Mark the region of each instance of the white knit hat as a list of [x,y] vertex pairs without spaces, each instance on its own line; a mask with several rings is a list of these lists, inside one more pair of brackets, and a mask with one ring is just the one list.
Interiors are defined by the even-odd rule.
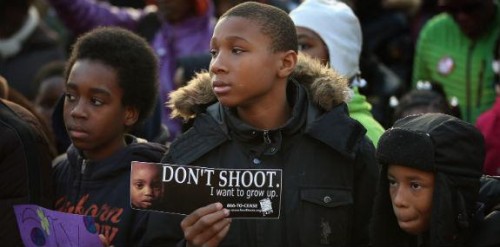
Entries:
[[293,10],[289,14],[296,26],[307,28],[318,34],[326,45],[329,52],[330,66],[342,75],[350,79],[354,76],[360,73],[359,66],[359,61],[362,43],[362,34],[359,21],[349,6],[342,2],[335,0],[306,0]]

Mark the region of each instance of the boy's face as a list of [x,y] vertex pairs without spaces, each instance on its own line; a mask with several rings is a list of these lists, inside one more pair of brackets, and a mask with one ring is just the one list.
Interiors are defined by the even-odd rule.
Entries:
[[127,126],[133,125],[137,119],[137,112],[130,107],[124,107],[121,103],[123,92],[118,83],[117,75],[114,69],[98,61],[85,59],[76,61],[71,70],[66,85],[66,95],[64,105],[64,119],[67,130],[74,146],[83,151],[86,157],[93,160],[99,160],[107,157],[125,146],[123,135]]
[[210,71],[212,78],[212,84],[213,90],[219,101],[223,105],[230,107],[245,107],[270,104],[275,104],[277,97],[282,97],[281,94],[285,94],[284,90],[277,83],[280,79],[278,73],[279,68],[282,62],[281,59],[283,52],[271,52],[271,39],[262,33],[259,24],[242,17],[225,17],[219,21],[215,28],[211,43],[211,47],[212,59],[210,63]]
[[54,108],[62,94],[64,93],[65,88],[65,84],[64,77],[60,76],[54,76],[44,80],[40,83],[40,87],[34,102],[35,110],[43,117],[49,127],[52,125],[52,116]]
[[140,208],[146,208],[150,207],[155,200],[160,196],[161,189],[160,172],[160,167],[156,165],[138,164],[132,165],[131,184],[130,193],[131,197],[131,201],[134,206]]
[[315,58],[320,60],[322,64],[326,65],[329,61],[329,55],[328,50],[326,46],[320,36],[313,31],[307,28],[296,26],[297,37],[298,39],[299,51],[310,56],[310,57]]
[[393,208],[396,218],[401,229],[410,234],[417,235],[427,230],[429,227],[430,218],[432,209],[432,199],[434,187],[434,173],[398,165],[389,165],[387,175],[389,182],[389,190]]

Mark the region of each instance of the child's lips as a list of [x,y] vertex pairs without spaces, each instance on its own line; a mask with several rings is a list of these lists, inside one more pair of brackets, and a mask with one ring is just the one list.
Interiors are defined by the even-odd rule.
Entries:
[[212,84],[213,90],[215,94],[224,94],[229,92],[231,88],[230,85],[221,81],[214,81]]
[[68,129],[68,131],[69,135],[73,138],[78,139],[84,138],[88,136],[88,133],[85,131],[81,129],[73,128],[75,129]]
[[415,220],[415,217],[409,216],[404,216],[398,215],[400,216],[396,216],[399,222],[410,222]]

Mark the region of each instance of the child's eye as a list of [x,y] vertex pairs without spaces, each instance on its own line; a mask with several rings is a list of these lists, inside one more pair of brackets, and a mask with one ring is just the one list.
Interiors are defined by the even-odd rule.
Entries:
[[100,106],[103,105],[103,102],[100,100],[96,98],[92,98],[91,103],[92,101],[92,104],[96,106]]
[[212,57],[216,57],[217,55],[217,51],[215,49],[211,49],[210,52],[210,53]]
[[144,186],[144,184],[142,183],[136,183],[135,186],[137,189],[142,189]]
[[390,187],[394,187],[398,184],[397,183],[394,179],[388,178],[389,186]]
[[242,49],[238,48],[233,48],[232,51],[232,53],[236,54],[240,54],[244,51]]
[[151,185],[151,187],[155,189],[159,189],[161,187],[161,183],[157,182],[153,182]]
[[75,96],[70,93],[66,92],[68,93],[65,93],[65,96],[66,100],[70,101],[74,101],[76,98]]
[[411,184],[410,182],[410,187],[415,190],[417,190],[421,188],[421,185],[419,183],[413,182]]

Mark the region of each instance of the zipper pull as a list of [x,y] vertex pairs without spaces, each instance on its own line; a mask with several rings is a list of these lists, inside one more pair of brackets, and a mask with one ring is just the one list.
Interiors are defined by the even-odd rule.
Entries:
[[269,131],[268,130],[264,130],[263,135],[264,142],[267,144],[271,144],[271,139],[269,135]]
[[87,164],[87,160],[85,159],[83,159],[82,164],[81,170],[81,174],[84,174]]

